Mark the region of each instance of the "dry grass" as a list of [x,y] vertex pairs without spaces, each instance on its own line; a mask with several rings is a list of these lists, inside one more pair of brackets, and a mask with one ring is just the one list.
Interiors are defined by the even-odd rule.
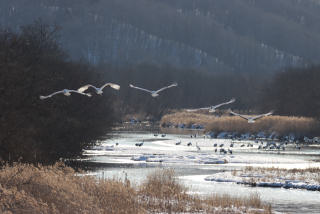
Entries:
[[264,205],[261,201],[260,194],[259,196],[258,192],[247,197],[231,197],[228,195],[219,195],[217,194],[205,199],[206,204],[207,204],[213,207],[221,207],[226,208],[230,207],[230,203],[231,204],[235,207],[244,207],[259,208],[263,208],[266,210],[270,209],[268,206]]
[[184,186],[180,184],[176,178],[173,170],[164,169],[164,170],[157,171],[153,174],[149,175],[146,181],[141,185],[139,189],[140,201],[145,210],[157,213],[161,212],[170,213],[200,212],[201,213],[237,213],[241,210],[247,213],[271,213],[271,206],[262,203],[259,195],[257,194],[250,195],[249,197],[232,197],[228,195],[220,195],[216,194],[208,197],[201,197],[197,195],[193,195],[187,194],[188,189]]
[[196,195],[189,195],[186,188],[178,182],[172,170],[161,170],[149,176],[144,183],[136,188],[133,188],[128,180],[122,181],[113,179],[111,180],[98,180],[94,177],[88,176],[78,176],[73,169],[59,163],[52,166],[36,166],[25,164],[4,165],[0,171],[0,213],[53,213],[57,214],[62,213],[127,213],[156,213],[160,212],[165,213],[189,212],[222,213],[239,213],[239,210],[249,213],[271,213],[271,207],[263,204],[258,195],[253,195],[247,198],[236,198],[225,195],[220,196],[216,195],[209,197],[203,198]]
[[263,175],[262,181],[260,178],[256,178],[254,182],[263,181],[265,181],[279,178],[297,180],[311,182],[316,182],[320,184],[320,168],[314,167],[307,168],[303,169],[296,169],[298,168],[290,169],[285,169],[272,167],[268,168],[258,167],[253,167],[247,166],[243,171],[239,171],[233,174],[234,176],[238,174],[238,173],[241,174],[242,172],[252,174],[258,174]]
[[281,135],[285,134],[292,133],[308,134],[315,133],[319,130],[320,124],[315,120],[311,118],[299,117],[276,116],[272,116],[266,117],[256,121],[254,124],[250,124],[245,120],[239,117],[233,116],[228,116],[216,117],[211,115],[205,114],[196,113],[180,112],[170,114],[163,116],[161,120],[161,124],[168,123],[170,122],[175,124],[179,124],[183,123],[187,125],[192,124],[200,124],[204,125],[207,131],[212,131],[219,132],[223,131],[244,133],[248,132],[255,133],[262,131],[270,133],[275,131]]
[[16,164],[11,167],[7,165],[2,168],[0,172],[0,181],[1,185],[0,196],[0,213],[58,213],[140,213],[144,213],[140,207],[136,199],[136,191],[125,183],[114,180],[102,180],[98,181],[92,177],[86,176],[82,177],[76,175],[72,169],[61,164],[57,164],[49,167],[38,166],[34,166],[26,164]]
[[154,212],[160,212],[165,210],[169,212],[181,212],[185,211],[186,207],[190,203],[191,197],[186,193],[187,189],[179,183],[176,179],[172,170],[160,170],[148,176],[147,180],[139,187],[139,194],[141,197],[141,201],[143,206],[146,210],[150,210]]
[[170,123],[177,124],[182,124],[182,123],[186,125],[199,124],[205,125],[206,126],[216,119],[216,117],[211,115],[205,114],[196,113],[188,112],[178,112],[174,113],[165,115],[161,118],[160,124]]
[[302,173],[300,174],[307,173],[320,173],[320,168],[316,167],[312,167],[301,169],[296,168],[290,169],[286,169],[274,167],[262,168],[264,167],[256,167],[248,166],[244,168],[244,171],[248,172],[253,171],[257,171],[272,172],[276,172],[293,173]]

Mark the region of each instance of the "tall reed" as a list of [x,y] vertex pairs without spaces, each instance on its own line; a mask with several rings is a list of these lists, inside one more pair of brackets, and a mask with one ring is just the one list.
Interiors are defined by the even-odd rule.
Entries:
[[281,135],[292,133],[296,133],[302,135],[319,135],[320,123],[314,119],[305,117],[271,116],[265,117],[258,120],[252,124],[241,118],[236,116],[226,116],[216,117],[212,115],[198,113],[180,112],[170,114],[163,116],[161,120],[161,124],[166,124],[170,123],[177,124],[184,124],[188,125],[195,124],[200,124],[204,125],[207,131],[222,132],[220,131],[235,132],[244,133],[248,132],[253,133],[257,133],[263,131],[267,133],[276,132]]

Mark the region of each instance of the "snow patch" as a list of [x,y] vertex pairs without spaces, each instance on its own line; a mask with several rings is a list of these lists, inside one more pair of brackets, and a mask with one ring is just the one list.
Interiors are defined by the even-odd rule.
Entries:
[[[266,173],[267,174],[251,174],[249,173],[237,175],[233,175],[234,172],[220,172],[205,178],[206,181],[223,182],[230,182],[234,183],[260,187],[272,187],[276,188],[297,189],[302,189],[316,191],[320,191],[320,183],[316,181],[309,177],[305,180],[291,180],[284,177],[280,177],[276,175],[270,177],[270,174]],[[264,179],[266,181],[260,181]]]

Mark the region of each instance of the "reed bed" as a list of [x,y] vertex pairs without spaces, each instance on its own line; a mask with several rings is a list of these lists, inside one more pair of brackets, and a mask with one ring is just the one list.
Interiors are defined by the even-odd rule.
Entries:
[[[316,184],[320,184],[320,168],[314,167],[307,168],[303,169],[296,169],[298,168],[291,169],[287,169],[272,167],[267,168],[261,167],[253,167],[249,166],[241,170],[234,170],[231,172],[232,176],[238,177],[242,177],[244,182],[247,183],[255,184],[259,182],[271,182],[288,180],[292,180]],[[242,176],[244,175],[251,175],[249,176]]]
[[226,116],[216,117],[212,115],[198,113],[178,112],[176,113],[170,114],[163,116],[161,120],[161,124],[170,124],[168,123],[177,124],[184,124],[188,125],[195,124],[200,124],[204,125],[207,131],[221,132],[222,131],[230,132],[247,133],[245,132],[256,133],[263,131],[269,133],[276,132],[281,135],[292,133],[297,133],[303,135],[314,135],[318,134],[320,125],[315,119],[303,117],[273,116],[264,117],[258,120],[253,124],[249,124],[246,120],[236,116]]
[[265,181],[269,179],[273,179],[279,177],[285,178],[289,178],[293,180],[299,180],[303,181],[316,182],[320,184],[320,168],[316,167],[311,167],[303,169],[299,169],[295,168],[291,169],[287,169],[272,167],[267,168],[261,167],[253,167],[247,166],[249,167],[245,167],[243,171],[238,171],[234,172],[234,176],[242,172],[252,174],[259,174],[264,176],[263,181]]
[[125,183],[115,180],[96,180],[92,177],[86,176],[76,176],[74,170],[59,163],[55,165],[46,167],[42,166],[35,166],[27,164],[15,164],[12,166],[7,165],[2,168],[0,172],[0,213],[68,213],[128,213],[128,209],[133,213],[144,213],[140,207],[136,199],[136,191]]
[[244,169],[245,172],[257,171],[257,170],[261,171],[274,172],[294,173],[301,173],[301,174],[309,172],[310,173],[320,173],[320,168],[316,167],[302,168],[303,169],[297,168],[289,169],[273,167],[258,167],[246,166]]
[[217,118],[216,117],[212,115],[206,114],[197,113],[187,112],[177,112],[173,113],[164,115],[161,119],[160,124],[170,124],[168,123],[177,124],[182,124],[189,125],[189,126],[193,124],[201,124],[205,126],[209,125],[213,121]]
[[214,195],[210,197],[202,197],[195,195],[191,195],[187,193],[187,188],[180,184],[172,170],[160,170],[151,175],[139,186],[133,187],[128,179],[123,180],[112,179],[108,180],[100,179],[90,176],[80,176],[72,169],[60,163],[50,166],[33,165],[17,163],[12,165],[3,165],[0,171],[0,213],[4,213],[8,214],[15,213],[53,213],[57,214],[64,213],[136,213],[183,213],[187,212],[210,213],[239,213],[244,211],[247,213],[271,213],[271,207],[262,203],[258,195],[253,195],[249,197],[231,197],[227,195]]

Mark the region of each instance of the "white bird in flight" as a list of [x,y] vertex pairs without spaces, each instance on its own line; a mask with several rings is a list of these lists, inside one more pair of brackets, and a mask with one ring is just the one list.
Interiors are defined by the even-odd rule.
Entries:
[[274,111],[270,111],[269,113],[257,115],[255,116],[244,115],[236,113],[230,110],[230,113],[236,116],[238,116],[244,119],[248,120],[248,123],[255,123],[255,119],[256,120],[263,117],[268,116],[274,113],[272,112]]
[[93,88],[94,90],[95,88],[96,93],[100,95],[102,95],[103,91],[104,88],[108,86],[109,86],[114,89],[117,90],[121,89],[120,88],[120,86],[116,84],[112,83],[107,83],[105,84],[99,88],[96,87],[90,84],[88,84],[79,88],[77,91],[81,93],[82,93],[87,90],[88,90],[89,87]]
[[63,93],[61,94],[64,94],[66,96],[70,96],[72,92],[73,93],[76,93],[90,97],[93,96],[90,93],[86,93],[80,92],[76,90],[63,89],[63,90],[55,92],[49,95],[45,96],[40,96],[41,101],[42,100],[45,99],[50,98],[55,95]]
[[158,93],[166,89],[177,86],[179,85],[176,83],[174,83],[170,85],[162,88],[158,90],[154,91],[153,91],[146,89],[134,86],[135,85],[130,84],[129,86],[132,88],[138,89],[146,92],[150,93],[152,97],[156,97],[160,95]]
[[201,108],[193,109],[187,109],[188,112],[191,112],[201,110],[209,110],[210,114],[211,113],[215,112],[217,108],[222,106],[225,105],[230,104],[236,101],[235,97],[234,99],[233,97],[230,101],[226,102],[213,106]]

